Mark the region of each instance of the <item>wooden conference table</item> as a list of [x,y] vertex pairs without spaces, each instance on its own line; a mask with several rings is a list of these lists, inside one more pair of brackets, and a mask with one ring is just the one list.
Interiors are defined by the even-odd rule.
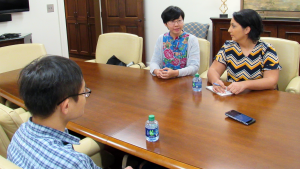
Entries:
[[[74,120],[67,125],[69,129],[121,150],[169,168],[290,168],[299,168],[300,161],[300,95],[296,95],[272,90],[260,91],[253,91],[237,95],[221,97],[205,89],[206,83],[205,78],[203,84],[203,91],[199,93],[192,93],[192,77],[185,77],[166,80],[162,80],[151,76],[147,70],[143,70],[109,65],[81,62],[77,62],[82,69],[87,86],[93,91],[87,100],[85,113],[81,118]],[[16,81],[20,70],[0,74],[0,95],[24,107],[24,105],[18,94]],[[158,142],[148,143],[145,139],[145,123],[149,114],[154,114],[159,123],[160,138]],[[236,110],[256,119],[257,122],[249,127],[227,118],[224,113],[232,109]]]

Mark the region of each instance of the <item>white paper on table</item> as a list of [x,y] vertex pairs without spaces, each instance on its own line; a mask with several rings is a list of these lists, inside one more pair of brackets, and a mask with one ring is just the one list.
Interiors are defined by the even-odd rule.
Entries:
[[226,96],[231,95],[233,94],[229,91],[225,90],[225,93],[215,92],[213,90],[213,86],[206,86],[206,90],[207,89],[221,96]]

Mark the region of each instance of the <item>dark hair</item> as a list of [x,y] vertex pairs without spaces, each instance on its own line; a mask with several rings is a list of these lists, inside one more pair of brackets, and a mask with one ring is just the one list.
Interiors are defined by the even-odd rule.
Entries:
[[183,11],[180,8],[176,6],[170,6],[168,7],[162,12],[161,17],[163,21],[164,24],[165,22],[165,24],[170,21],[172,21],[179,18],[181,16],[184,21],[184,16],[185,16]]
[[251,29],[248,35],[249,38],[254,42],[258,41],[260,38],[260,36],[263,31],[263,27],[262,20],[259,14],[255,11],[251,9],[244,9],[238,12],[234,12],[233,15],[234,20],[240,24],[243,28],[245,28],[249,26]]
[[[80,90],[83,84],[83,77],[82,72],[79,66],[73,61],[67,58],[62,57],[58,56],[49,56],[36,59],[29,64],[20,72],[19,81],[19,90],[21,98],[23,99],[27,108],[32,114],[34,116],[45,118],[49,117],[55,110],[59,102],[70,95],[77,94]],[[74,96],[76,97],[71,97],[77,102],[78,100],[78,96]]]

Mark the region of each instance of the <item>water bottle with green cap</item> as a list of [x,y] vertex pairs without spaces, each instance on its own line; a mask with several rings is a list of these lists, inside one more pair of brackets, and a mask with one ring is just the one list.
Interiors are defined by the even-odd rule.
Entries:
[[198,73],[196,73],[192,81],[192,87],[193,91],[198,92],[200,92],[202,89],[202,81],[201,76],[200,78]]
[[155,116],[153,115],[149,115],[147,122],[146,120],[145,128],[146,140],[150,142],[154,142],[158,140],[159,138],[159,128],[158,123],[155,119]]

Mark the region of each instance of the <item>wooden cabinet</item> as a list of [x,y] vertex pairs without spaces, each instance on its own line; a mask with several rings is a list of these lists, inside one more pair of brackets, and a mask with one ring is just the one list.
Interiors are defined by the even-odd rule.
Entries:
[[211,18],[211,19],[213,23],[213,29],[212,36],[213,34],[212,45],[213,43],[212,48],[213,48],[212,51],[213,57],[217,54],[220,49],[225,42],[227,40],[231,40],[231,37],[229,33],[228,34],[228,30],[230,23],[230,19]]
[[67,30],[68,41],[69,55],[72,57],[91,58],[95,58],[95,53],[97,41],[96,34],[95,23],[94,8],[93,4],[94,4],[93,0],[65,0],[65,7]]
[[[300,20],[286,20],[282,19],[280,20],[270,19],[267,19],[263,20],[264,30],[264,31],[261,36],[262,37],[276,37],[291,40],[297,41],[300,45]],[[226,40],[231,40],[230,34],[228,33],[228,29],[230,25],[230,18],[209,18],[212,20],[213,26],[213,33],[212,48],[213,57],[216,55]],[[299,73],[300,75],[300,71],[299,69]]]

